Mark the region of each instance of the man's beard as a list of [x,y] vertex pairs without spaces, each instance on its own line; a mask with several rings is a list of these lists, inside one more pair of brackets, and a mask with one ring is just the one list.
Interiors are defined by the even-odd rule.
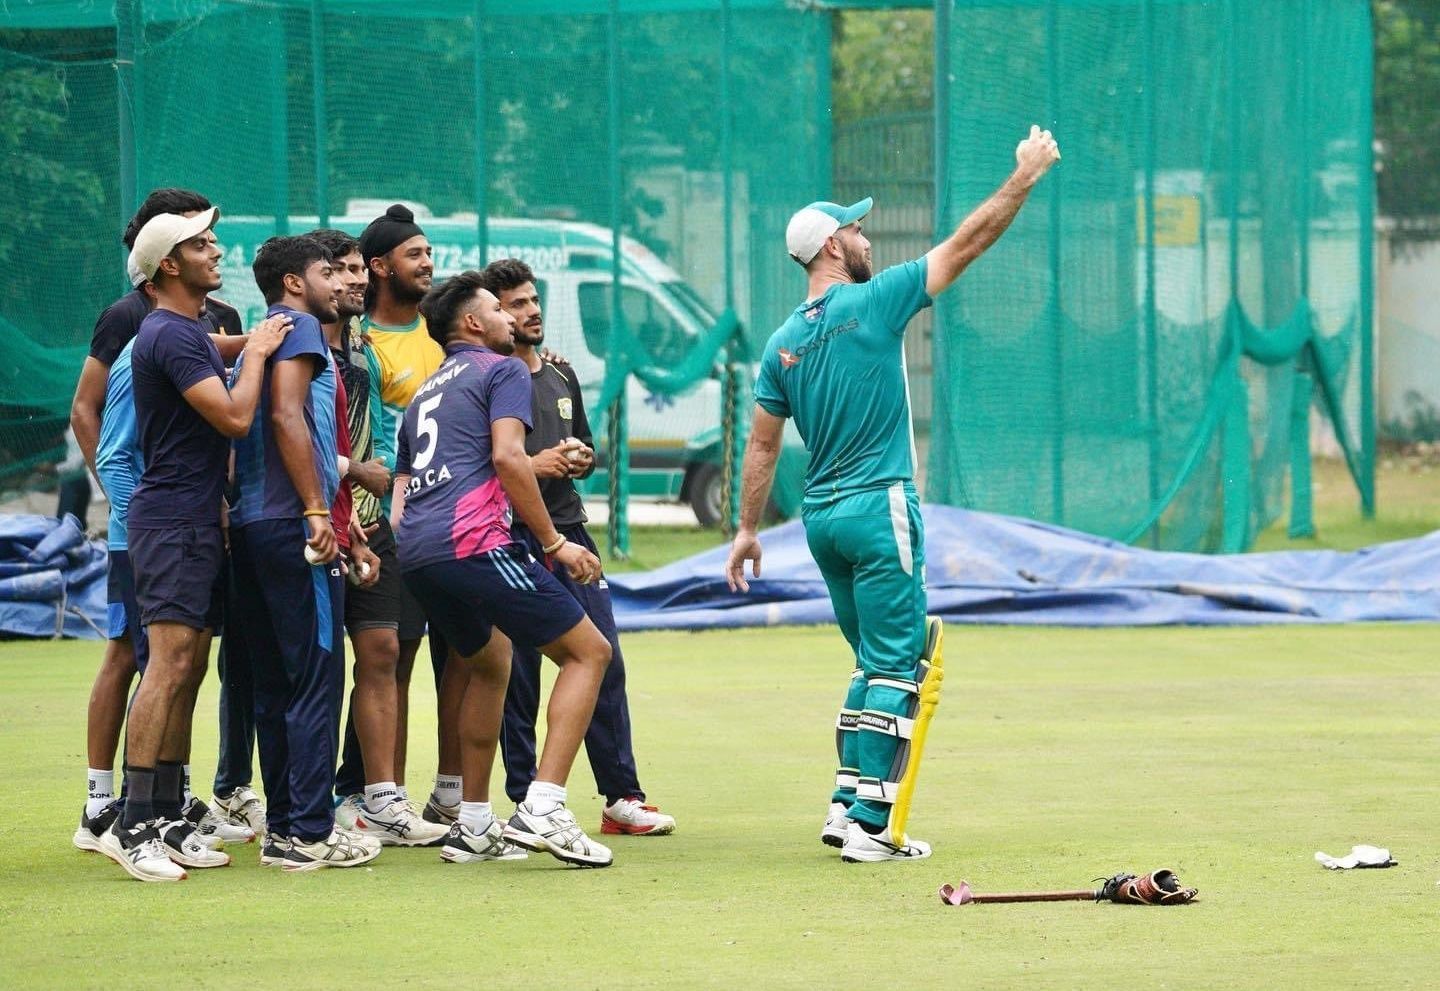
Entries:
[[847,273],[854,283],[867,283],[872,277],[873,273],[871,264],[865,257],[862,251],[857,249],[853,250],[847,244],[843,251],[843,260]]
[[392,271],[386,281],[391,295],[397,302],[411,304],[420,302],[426,294],[426,290],[421,290],[412,282],[401,277],[398,271]]
[[308,312],[323,324],[333,323],[340,319],[335,299],[332,295],[307,292],[305,301]]
[[514,340],[516,344],[534,347],[542,344],[544,340],[543,324],[537,324],[533,329],[531,328],[517,325],[514,334]]
[[515,340],[508,338],[490,345],[489,346],[491,350],[503,355],[513,355],[515,348]]
[[349,292],[344,292],[336,301],[335,308],[338,314],[338,320],[348,320],[354,317],[362,316],[365,312],[363,298],[359,301],[355,301]]

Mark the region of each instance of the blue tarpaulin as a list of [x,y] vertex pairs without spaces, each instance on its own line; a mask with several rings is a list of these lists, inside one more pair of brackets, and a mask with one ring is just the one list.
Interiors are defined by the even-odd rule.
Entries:
[[106,624],[106,593],[108,558],[105,542],[88,540],[74,516],[67,516],[64,521],[37,515],[0,515],[0,636],[103,638]]
[[[1152,551],[1034,521],[935,505],[924,505],[929,613],[960,623],[1091,626],[1222,625],[1393,620],[1440,621],[1440,533],[1346,553],[1326,551],[1281,552],[1223,556]],[[791,522],[762,533],[762,576],[747,594],[731,594],[722,574],[729,547],[717,548],[651,572],[609,576],[617,622],[621,629],[699,629],[835,622],[823,580],[807,549],[801,523]]]

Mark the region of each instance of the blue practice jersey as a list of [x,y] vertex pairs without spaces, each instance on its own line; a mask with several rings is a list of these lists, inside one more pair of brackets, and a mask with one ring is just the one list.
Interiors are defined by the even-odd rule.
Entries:
[[138,439],[131,364],[134,343],[133,339],[123,347],[110,366],[95,460],[97,473],[104,488],[110,506],[107,545],[111,551],[128,549],[127,517],[131,496],[143,470],[143,458]]

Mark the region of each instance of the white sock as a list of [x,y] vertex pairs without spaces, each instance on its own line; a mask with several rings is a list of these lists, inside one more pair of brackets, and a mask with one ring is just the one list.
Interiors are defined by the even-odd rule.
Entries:
[[461,803],[462,797],[462,776],[452,775],[436,774],[432,797],[436,804],[451,807]]
[[493,808],[490,802],[471,802],[461,801],[458,821],[473,833],[479,834],[484,832],[494,820]]
[[537,779],[530,783],[524,803],[534,815],[547,815],[564,805],[567,795],[565,786],[543,781]]
[[396,784],[396,790],[397,794],[400,799],[408,801],[408,792],[406,786],[402,784]]
[[386,781],[367,784],[364,788],[364,801],[368,812],[378,813],[389,804],[400,797],[395,783]]
[[114,800],[114,769],[102,770],[90,768],[87,772],[87,799],[85,809],[86,816],[92,819]]
[[191,788],[191,766],[188,764],[183,764],[183,791],[182,806],[187,805],[194,798]]

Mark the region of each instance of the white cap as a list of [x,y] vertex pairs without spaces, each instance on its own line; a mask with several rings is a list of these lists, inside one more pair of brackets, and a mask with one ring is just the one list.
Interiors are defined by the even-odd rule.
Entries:
[[220,217],[218,207],[212,207],[191,217],[167,213],[156,215],[144,225],[137,236],[127,263],[127,269],[133,281],[138,274],[144,280],[153,280],[162,259],[171,253],[175,246],[212,228]]
[[127,258],[126,271],[128,279],[133,288],[139,288],[146,280],[144,273],[137,268],[133,253]]
[[855,223],[864,218],[873,206],[873,199],[868,197],[848,207],[825,201],[817,201],[796,212],[789,221],[786,232],[786,246],[790,256],[803,265],[808,264],[819,252],[828,238],[834,235],[837,230]]

